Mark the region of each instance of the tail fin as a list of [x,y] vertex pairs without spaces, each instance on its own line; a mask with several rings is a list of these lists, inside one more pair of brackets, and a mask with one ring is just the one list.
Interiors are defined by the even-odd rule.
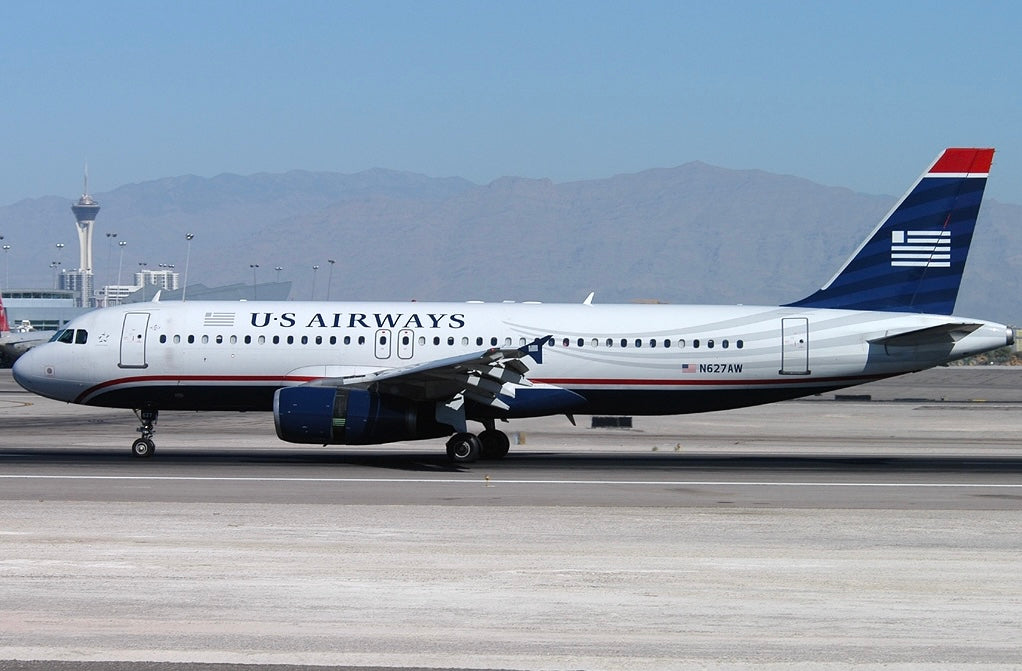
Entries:
[[789,306],[805,307],[952,314],[993,156],[994,149],[966,148],[945,149],[874,230],[832,279],[817,292]]
[[2,295],[0,295],[0,333],[5,333],[10,331],[6,310],[3,305],[2,300]]

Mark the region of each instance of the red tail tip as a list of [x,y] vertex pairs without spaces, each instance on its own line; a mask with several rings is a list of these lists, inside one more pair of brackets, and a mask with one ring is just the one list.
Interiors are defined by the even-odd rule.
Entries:
[[959,174],[989,174],[994,152],[994,148],[948,148],[943,152],[929,172],[929,174],[939,173],[944,174],[950,173]]

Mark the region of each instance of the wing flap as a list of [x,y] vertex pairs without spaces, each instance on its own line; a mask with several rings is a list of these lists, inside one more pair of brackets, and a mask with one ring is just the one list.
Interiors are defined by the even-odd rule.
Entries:
[[541,362],[542,348],[550,339],[548,335],[518,349],[492,348],[484,351],[400,367],[336,377],[326,377],[311,381],[310,385],[360,388],[377,393],[395,395],[422,401],[432,400],[443,401],[452,399],[460,395],[475,402],[505,410],[510,408],[499,396],[514,397],[516,387],[533,385],[525,376],[530,367],[521,360],[527,356]]

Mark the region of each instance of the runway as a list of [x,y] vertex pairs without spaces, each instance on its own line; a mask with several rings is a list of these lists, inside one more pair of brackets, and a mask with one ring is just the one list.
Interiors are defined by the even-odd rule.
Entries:
[[136,423],[131,413],[52,403],[17,391],[6,371],[0,378],[0,578],[2,582],[0,659],[184,663],[297,664],[348,667],[535,669],[793,668],[1013,664],[1022,658],[1022,446],[1022,371],[943,369],[853,390],[859,400],[835,401],[834,395],[738,411],[668,418],[635,418],[632,430],[573,427],[564,417],[515,422],[504,427],[516,441],[507,460],[453,468],[435,441],[363,448],[294,448],[276,440],[270,415],[163,413],[154,460],[136,460],[128,454]]

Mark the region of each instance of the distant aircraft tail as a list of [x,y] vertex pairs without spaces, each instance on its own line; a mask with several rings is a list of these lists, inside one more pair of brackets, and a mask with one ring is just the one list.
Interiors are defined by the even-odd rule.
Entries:
[[789,306],[803,307],[952,314],[994,152],[988,148],[949,148],[944,150],[860,246],[834,277],[815,293]]
[[3,305],[2,298],[2,294],[0,294],[0,333],[5,333],[10,331],[6,310]]

